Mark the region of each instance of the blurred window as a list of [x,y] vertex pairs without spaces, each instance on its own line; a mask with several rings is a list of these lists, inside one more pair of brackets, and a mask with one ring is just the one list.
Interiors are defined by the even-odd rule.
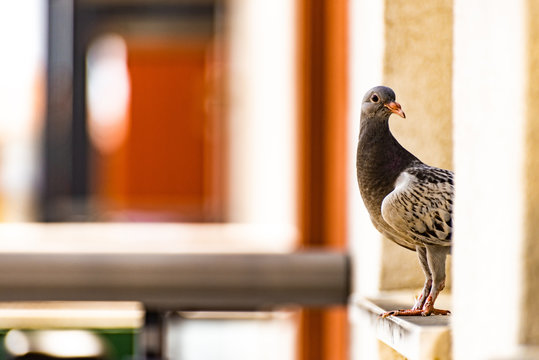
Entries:
[[[220,10],[214,1],[123,2],[75,1],[58,0],[51,3],[50,22],[66,26],[49,26],[49,84],[44,184],[41,217],[47,221],[149,221],[213,222],[225,220],[226,151],[224,147],[225,125],[224,111],[215,107],[222,95],[217,77],[218,19]],[[68,76],[71,68],[73,73],[71,94],[54,85],[54,79]],[[73,51],[61,50],[68,46],[65,40],[71,38]],[[63,108],[70,103],[71,117]],[[69,22],[70,12],[74,23]]]

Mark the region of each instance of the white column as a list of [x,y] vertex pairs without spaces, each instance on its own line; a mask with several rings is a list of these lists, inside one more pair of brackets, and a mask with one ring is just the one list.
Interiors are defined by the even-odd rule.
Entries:
[[233,0],[227,3],[226,35],[226,45],[229,69],[228,76],[228,118],[229,180],[229,220],[235,222],[266,223],[284,226],[295,226],[297,207],[296,184],[297,153],[296,149],[295,42],[295,6],[293,1],[283,0],[270,1],[260,0]]
[[525,142],[530,108],[538,100],[528,97],[529,82],[534,80],[529,78],[528,60],[532,53],[528,46],[529,28],[526,22],[527,2],[523,0],[509,2],[501,0],[490,1],[487,5],[483,1],[455,0],[454,41],[454,124],[456,183],[457,191],[455,216],[453,314],[454,356],[458,359],[523,358],[522,349],[530,330],[524,324],[539,321],[536,309],[526,307],[524,294],[534,287],[532,278],[525,276],[530,267],[537,263],[539,257],[524,251],[530,239],[525,224],[532,219],[527,216],[526,209],[537,206],[530,196],[538,191],[539,185],[536,180],[537,171],[525,167],[527,158],[539,155],[532,153],[533,147]]

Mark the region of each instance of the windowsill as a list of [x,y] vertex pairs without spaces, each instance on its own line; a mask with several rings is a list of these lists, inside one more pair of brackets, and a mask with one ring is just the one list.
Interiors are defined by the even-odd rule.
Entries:
[[[451,339],[450,316],[435,316],[423,317],[419,316],[409,317],[399,317],[391,316],[383,319],[379,315],[387,311],[398,309],[408,308],[413,304],[414,294],[407,292],[381,294],[378,298],[359,298],[352,301],[352,321],[361,322],[378,339],[409,359],[450,359]],[[437,307],[444,309],[451,309],[449,295],[441,294],[436,303]]]

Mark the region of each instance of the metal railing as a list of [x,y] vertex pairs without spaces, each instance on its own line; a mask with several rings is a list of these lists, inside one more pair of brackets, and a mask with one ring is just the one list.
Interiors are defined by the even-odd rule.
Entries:
[[177,310],[235,311],[272,310],[287,306],[316,307],[346,304],[350,291],[350,262],[347,253],[323,251],[287,252],[289,245],[275,246],[276,243],[293,243],[294,231],[256,226],[227,224],[47,224],[17,224],[13,225],[0,225],[0,301],[133,301],[141,303],[146,311],[145,322],[140,341],[144,348],[141,352],[147,359],[163,358],[166,323],[166,314]]
[[301,252],[288,254],[69,254],[38,254],[0,253],[0,301],[137,301],[154,310],[250,310],[271,307],[284,304],[294,304],[304,306],[321,306],[346,303],[348,295],[349,271],[348,259],[345,254],[326,252]]

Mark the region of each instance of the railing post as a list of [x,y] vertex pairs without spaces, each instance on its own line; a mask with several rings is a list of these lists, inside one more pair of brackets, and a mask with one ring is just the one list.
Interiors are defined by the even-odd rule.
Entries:
[[139,344],[140,344],[140,352],[144,360],[162,360],[166,359],[166,329],[168,314],[167,312],[147,309],[145,314],[144,323]]

